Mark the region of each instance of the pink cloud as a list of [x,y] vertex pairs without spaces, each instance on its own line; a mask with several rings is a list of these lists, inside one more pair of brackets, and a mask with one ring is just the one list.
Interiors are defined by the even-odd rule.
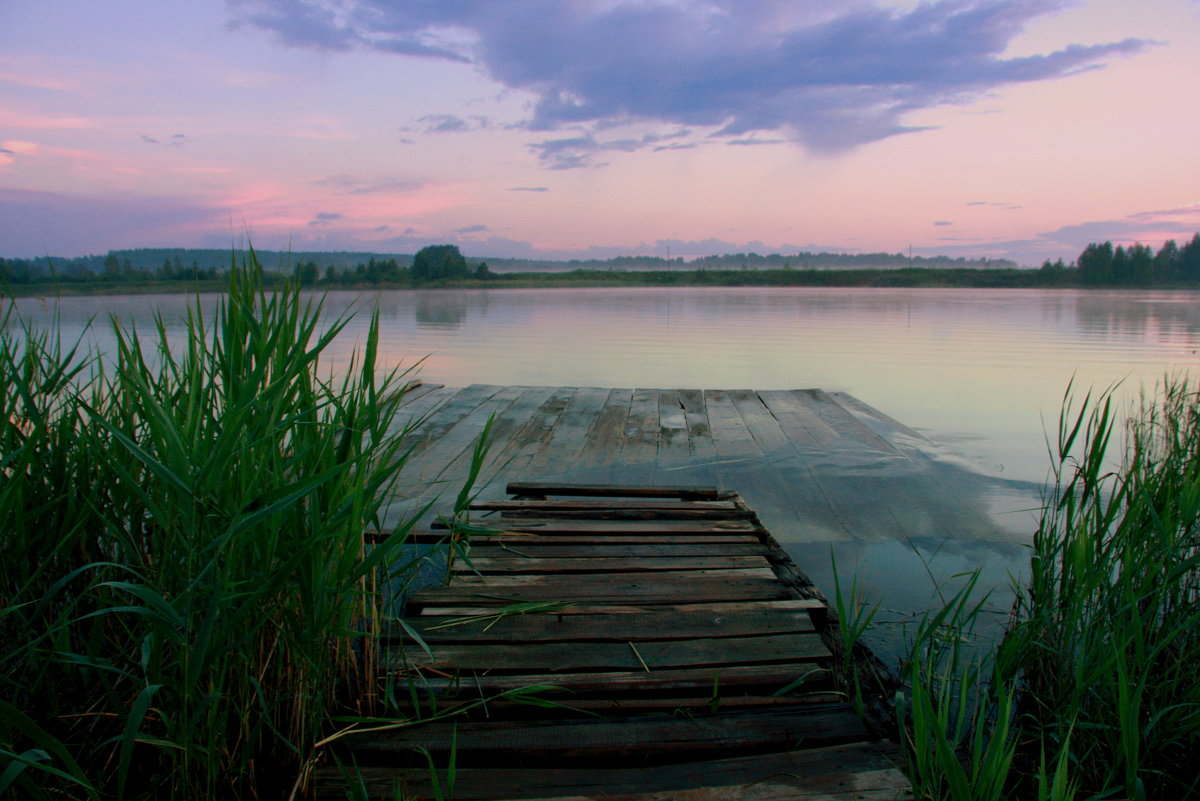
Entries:
[[55,116],[29,112],[4,106],[0,108],[0,118],[4,119],[6,127],[10,129],[75,129],[95,127],[95,123],[87,118],[72,116]]
[[73,84],[59,79],[45,76],[38,76],[17,72],[0,72],[0,82],[30,88],[64,92],[76,91],[77,87]]
[[14,153],[27,154],[31,154],[37,151],[38,147],[37,143],[18,140],[9,140],[0,143],[0,148]]

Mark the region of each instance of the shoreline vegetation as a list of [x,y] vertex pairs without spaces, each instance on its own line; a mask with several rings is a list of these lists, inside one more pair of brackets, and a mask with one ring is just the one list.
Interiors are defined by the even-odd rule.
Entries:
[[[310,289],[513,288],[594,287],[736,287],[755,286],[935,288],[1200,288],[1200,236],[1199,232],[1181,246],[1172,239],[1156,251],[1146,245],[1113,246],[1111,242],[1089,244],[1073,263],[1047,261],[1038,269],[1025,269],[1005,260],[907,257],[902,254],[735,254],[684,261],[652,257],[562,262],[503,259],[469,263],[454,245],[431,245],[410,256],[360,253],[272,253],[269,259],[278,265],[262,274],[267,287],[293,280]],[[141,249],[70,259],[0,259],[0,292],[10,295],[136,293],[186,293],[222,290],[230,252],[221,250]]]
[[[1200,653],[1200,385],[1168,377],[1155,397],[1147,397],[1125,419],[1114,406],[1111,394],[1085,395],[1077,407],[1070,388],[1064,398],[1054,450],[1053,479],[1031,546],[1030,576],[1017,590],[1011,616],[997,642],[980,642],[974,633],[986,599],[975,592],[978,572],[959,577],[958,589],[947,588],[910,634],[911,650],[900,666],[901,689],[894,696],[899,732],[917,798],[941,801],[1194,799],[1200,797],[1200,685],[1194,673]],[[838,607],[843,637],[852,647],[874,612],[838,590]],[[860,675],[851,687],[886,687],[885,683]]]
[[303,791],[312,765],[348,722],[387,713],[393,688],[376,685],[375,644],[390,624],[388,587],[406,581],[415,566],[397,553],[411,523],[380,533],[380,512],[405,462],[395,417],[409,379],[404,370],[376,371],[377,317],[343,379],[323,374],[319,356],[349,320],[322,325],[320,303],[303,299],[296,288],[265,290],[251,251],[244,265],[233,264],[214,319],[193,308],[186,343],[169,342],[161,321],[150,331],[129,330],[112,320],[118,350],[105,364],[53,330],[33,330],[8,308],[0,318],[0,509],[5,522],[0,594],[0,796],[37,799],[284,798]]
[[[297,281],[267,287],[252,250],[242,264],[231,264],[215,320],[193,313],[187,343],[168,343],[161,324],[147,332],[115,328],[119,346],[111,364],[22,322],[10,304],[0,316],[0,508],[6,522],[0,589],[0,791],[32,799],[305,798],[311,767],[331,760],[338,740],[364,728],[420,725],[406,707],[407,687],[375,681],[377,643],[403,625],[390,606],[419,565],[400,551],[412,522],[380,532],[382,507],[405,465],[395,415],[411,376],[402,370],[376,374],[377,319],[344,379],[323,374],[319,356],[348,320],[319,329],[320,301],[306,299]],[[992,648],[973,639],[980,607],[969,575],[915,627],[893,705],[917,799],[1139,799],[1200,797],[1200,684],[1193,675],[1200,658],[1200,387],[1175,379],[1123,421],[1109,396],[1064,399],[1054,451],[1054,482],[1032,542],[1030,572],[1002,638]],[[844,640],[852,649],[872,618],[852,593],[836,602]],[[870,676],[847,687],[856,699],[872,692]],[[457,526],[458,548],[469,548],[470,526]],[[537,687],[509,698],[538,704]],[[471,490],[463,488],[455,507],[464,508]],[[438,707],[426,713],[441,718],[456,712]]]

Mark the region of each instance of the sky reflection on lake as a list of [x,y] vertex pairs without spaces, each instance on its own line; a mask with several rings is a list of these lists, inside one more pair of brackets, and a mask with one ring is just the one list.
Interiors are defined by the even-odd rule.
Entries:
[[[329,293],[326,307],[332,312],[378,305],[383,327],[381,351],[389,363],[410,365],[424,358],[420,373],[425,380],[457,386],[475,383],[632,387],[785,389],[814,387],[849,393],[923,433],[980,471],[1011,478],[1039,481],[1046,477],[1045,432],[1055,425],[1066,385],[1101,388],[1123,381],[1122,397],[1131,397],[1169,372],[1196,372],[1200,340],[1200,292],[907,289],[673,288],[641,289],[439,290]],[[187,299],[174,296],[62,298],[58,306],[64,331],[79,331],[87,317],[112,315],[148,327],[150,308],[158,308],[178,331]],[[332,364],[345,364],[353,347],[362,341],[368,316],[360,313],[330,354]],[[49,303],[23,298],[18,307],[48,320]]]
[[[941,464],[942,492],[968,512],[994,521],[994,535],[953,535],[960,527],[949,513],[922,528],[913,521],[872,520],[869,508],[855,509],[855,528],[874,529],[861,539],[820,539],[820,520],[798,532],[775,532],[820,586],[832,593],[831,547],[845,575],[860,574],[868,596],[881,600],[898,622],[929,605],[936,587],[962,571],[981,568],[983,585],[993,588],[998,623],[1009,601],[1009,578],[1026,564],[1040,488],[1049,468],[1045,433],[1053,433],[1064,392],[1072,376],[1079,391],[1122,383],[1119,396],[1129,400],[1170,372],[1196,374],[1200,335],[1200,292],[901,289],[671,289],[438,290],[330,293],[325,302],[330,313],[378,308],[382,327],[381,355],[390,366],[423,363],[419,374],[428,382],[462,387],[471,384],[728,389],[821,389],[847,392],[931,439],[922,446]],[[177,296],[66,297],[57,303],[60,325],[69,338],[81,334],[88,318],[111,314],[147,332],[157,307],[172,334],[180,335],[188,299]],[[329,352],[329,369],[342,369],[364,338],[369,315],[359,314]],[[50,322],[55,303],[29,298],[17,302],[24,315]],[[831,460],[820,469],[852,482],[855,468]],[[901,475],[878,486],[895,498],[908,491]],[[111,336],[102,324],[88,335],[102,349],[112,348]]]

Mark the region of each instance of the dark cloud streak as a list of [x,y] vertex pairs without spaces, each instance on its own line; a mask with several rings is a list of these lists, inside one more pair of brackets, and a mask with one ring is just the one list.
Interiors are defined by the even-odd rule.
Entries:
[[[1008,84],[1055,79],[1104,66],[1108,59],[1141,51],[1151,43],[1136,39],[1095,45],[1071,44],[1046,54],[1004,57],[1007,47],[1032,19],[1063,9],[1067,0],[940,0],[900,12],[859,1],[834,10],[786,0],[751,2],[741,0],[646,0],[610,3],[551,0],[230,0],[237,22],[271,31],[286,44],[334,51],[361,48],[474,63],[503,85],[533,93],[537,99],[527,128],[543,131],[626,122],[651,122],[718,128],[721,136],[740,137],[753,132],[782,132],[815,151],[836,152],[917,129],[904,120],[912,112],[967,100]],[[594,165],[595,146],[582,147],[572,157],[554,157],[556,139],[535,147],[546,166],[559,169]],[[457,123],[448,117],[443,122],[455,131]]]

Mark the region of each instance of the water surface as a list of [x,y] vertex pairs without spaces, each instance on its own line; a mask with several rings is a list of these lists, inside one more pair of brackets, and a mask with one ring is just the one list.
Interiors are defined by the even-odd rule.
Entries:
[[[379,308],[383,357],[391,364],[411,365],[420,360],[423,379],[458,387],[474,383],[570,386],[755,389],[819,388],[849,393],[931,438],[936,457],[996,479],[980,499],[997,523],[993,539],[837,543],[839,567],[860,570],[869,592],[902,615],[923,606],[935,584],[960,571],[982,567],[986,580],[1000,585],[1023,564],[1038,493],[1049,467],[1045,435],[1053,433],[1068,381],[1082,389],[1120,385],[1119,396],[1130,400],[1170,372],[1196,374],[1200,347],[1200,293],[1155,291],[779,288],[439,290],[330,293],[326,305],[332,313]],[[69,335],[82,332],[89,317],[115,315],[125,324],[148,328],[154,308],[177,335],[189,300],[179,296],[66,297],[57,303],[60,325]],[[830,588],[829,545],[793,543],[788,548],[823,587]],[[364,336],[367,315],[358,316],[331,354],[333,365],[344,365]],[[25,314],[49,320],[54,302],[23,298],[17,304]],[[112,344],[102,327],[88,335],[103,349]]]
[[[1200,340],[1200,292],[929,289],[688,288],[624,289],[443,290],[330,293],[326,305],[335,312],[378,305],[383,327],[383,356],[393,364],[412,364],[424,358],[420,374],[429,381],[456,386],[473,383],[686,388],[820,389],[846,391],[943,444],[982,471],[1035,482],[1046,477],[1045,431],[1053,429],[1067,384],[1100,388],[1122,383],[1122,397],[1132,397],[1168,372],[1196,372]],[[79,331],[89,317],[111,315],[145,327],[155,307],[177,331],[188,300],[179,296],[66,297],[57,303],[65,331]],[[366,326],[361,314],[332,355],[343,362]],[[45,318],[52,303],[33,298],[17,302],[21,310]]]

